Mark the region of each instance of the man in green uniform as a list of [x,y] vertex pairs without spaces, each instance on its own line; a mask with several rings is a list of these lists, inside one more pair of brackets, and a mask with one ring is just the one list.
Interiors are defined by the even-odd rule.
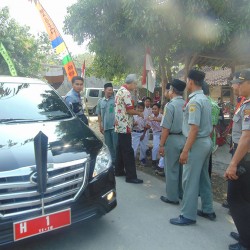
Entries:
[[104,86],[104,97],[99,100],[97,106],[96,114],[98,115],[99,129],[102,134],[104,134],[104,139],[105,143],[108,147],[112,158],[112,162],[114,166],[115,162],[116,153],[117,139],[117,134],[114,130],[115,120],[115,103],[113,91],[113,87],[112,83],[106,83]]
[[218,123],[219,119],[220,109],[217,103],[209,96],[210,92],[209,89],[209,85],[204,81],[202,85],[202,89],[205,96],[206,95],[211,105],[211,109],[213,132],[212,130],[211,138],[213,143],[213,147],[212,152],[210,155],[209,163],[209,167],[208,172],[209,170],[209,176],[211,180],[212,170],[212,153],[215,152],[218,146],[216,143],[216,134],[215,127]]
[[[233,141],[237,140],[240,133],[240,136],[236,150],[230,163],[225,173],[225,176],[228,180],[228,190],[227,199],[230,211],[236,227],[239,233],[238,238],[239,242],[235,244],[229,245],[229,250],[250,250],[250,98],[250,68],[242,71],[237,79],[232,81],[232,84],[237,83],[239,84],[239,95],[247,98],[235,113],[233,119]],[[231,236],[235,238],[231,232]]]
[[184,146],[186,138],[184,137],[182,133],[183,111],[183,107],[185,103],[182,96],[184,90],[186,86],[186,83],[177,79],[174,79],[170,86],[169,95],[171,100],[166,106],[161,126],[162,126],[162,131],[160,143],[159,154],[165,158],[166,187],[167,196],[161,196],[160,199],[164,202],[176,205],[180,204],[179,203],[179,198],[182,198],[182,166],[179,162],[179,158],[182,150]]
[[[187,139],[184,147],[180,156],[180,163],[184,164],[183,169],[183,197],[181,211],[181,215],[175,219],[170,219],[170,223],[176,225],[188,225],[196,223],[196,216],[198,215],[211,220],[215,220],[216,216],[213,210],[213,203],[210,178],[209,179],[208,170],[209,158],[212,148],[212,142],[210,136],[212,130],[211,106],[207,97],[203,93],[202,86],[205,76],[204,72],[196,70],[191,70],[188,75],[187,82],[187,88],[191,93],[189,96],[189,101],[186,106],[184,112],[182,132]],[[202,209],[197,211],[199,194],[200,194],[202,205]]]

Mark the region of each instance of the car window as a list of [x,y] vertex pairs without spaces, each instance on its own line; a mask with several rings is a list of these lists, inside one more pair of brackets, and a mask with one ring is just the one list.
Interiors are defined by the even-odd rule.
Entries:
[[103,98],[105,94],[103,90],[102,92],[102,96]]
[[12,83],[8,83],[0,82],[0,122],[14,122],[16,121],[23,122],[31,120],[32,121],[45,121],[50,120],[63,119],[73,117],[67,106],[57,94],[49,85],[43,84]]
[[89,96],[92,97],[99,97],[99,90],[91,89],[89,92]]

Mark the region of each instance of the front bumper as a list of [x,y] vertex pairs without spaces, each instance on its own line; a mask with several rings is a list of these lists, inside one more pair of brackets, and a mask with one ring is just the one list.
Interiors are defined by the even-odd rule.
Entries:
[[[92,218],[101,216],[109,212],[116,207],[117,203],[116,198],[115,179],[112,167],[106,172],[101,174],[94,179],[90,180],[86,188],[85,189],[76,201],[68,205],[60,206],[54,208],[46,209],[44,213],[51,213],[59,211],[67,208],[71,208],[71,222],[72,224]],[[13,242],[13,223],[42,215],[39,213],[34,213],[27,215],[19,216],[7,219],[0,219],[0,245],[4,245]],[[112,191],[114,195],[109,195]]]

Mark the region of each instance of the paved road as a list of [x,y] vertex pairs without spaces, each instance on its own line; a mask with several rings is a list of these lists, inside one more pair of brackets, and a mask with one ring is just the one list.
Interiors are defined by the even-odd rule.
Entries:
[[69,228],[21,241],[4,249],[19,250],[104,250],[159,250],[163,249],[174,250],[219,250],[228,249],[228,244],[235,243],[228,235],[234,228],[231,218],[227,213],[226,209],[222,208],[220,204],[215,203],[215,211],[218,218],[216,222],[212,222],[202,218],[197,218],[197,224],[185,227],[174,226],[169,223],[169,219],[179,215],[179,206],[167,205],[159,200],[159,196],[164,194],[165,187],[163,182],[152,176],[139,172],[138,175],[144,179],[144,185],[126,184],[123,177],[117,177],[118,207],[100,219],[81,223]]

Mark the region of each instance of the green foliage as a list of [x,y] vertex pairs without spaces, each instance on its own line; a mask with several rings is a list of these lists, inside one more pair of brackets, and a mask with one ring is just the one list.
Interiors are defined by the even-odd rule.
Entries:
[[121,76],[129,72],[136,72],[140,74],[143,63],[143,57],[145,53],[145,47],[150,47],[153,56],[158,63],[160,69],[164,71],[164,68],[171,68],[175,63],[173,58],[179,58],[175,55],[191,55],[195,53],[201,53],[209,51],[215,51],[219,48],[227,45],[237,38],[242,37],[247,41],[249,33],[250,11],[250,0],[194,0],[78,0],[77,3],[68,8],[68,14],[65,20],[65,31],[73,36],[80,43],[90,38],[90,50],[96,54],[93,65],[95,74],[110,79]]
[[[53,51],[49,42],[48,36],[44,33],[39,34],[37,39],[29,33],[30,28],[26,26],[20,26],[15,20],[10,17],[8,7],[3,7],[5,8],[0,9],[0,21],[1,25],[0,34],[0,40],[4,45],[9,55],[13,62],[17,72],[18,76],[22,76],[41,77],[43,72],[42,64],[57,64],[58,60]],[[9,75],[9,71],[8,66],[0,54],[0,74]]]

